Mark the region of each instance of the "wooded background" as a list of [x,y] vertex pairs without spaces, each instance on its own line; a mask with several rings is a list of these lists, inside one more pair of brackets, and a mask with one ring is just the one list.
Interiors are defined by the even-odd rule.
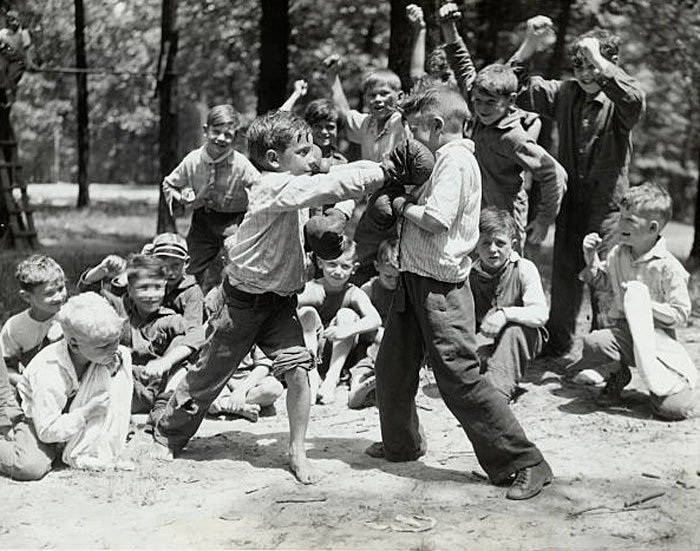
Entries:
[[[12,116],[28,181],[70,181],[136,183],[159,183],[163,171],[200,143],[202,118],[209,105],[231,102],[249,123],[257,113],[279,106],[289,94],[295,78],[308,79],[310,91],[301,103],[330,94],[322,73],[321,60],[334,52],[344,57],[343,81],[349,98],[359,106],[358,86],[364,70],[390,65],[407,83],[410,35],[405,13],[406,0],[107,0],[84,2],[80,0],[0,0],[0,14],[11,8],[17,9],[35,44],[38,63],[44,71],[25,74]],[[549,77],[568,77],[570,70],[565,48],[573,37],[597,25],[616,31],[623,40],[621,64],[640,81],[647,94],[647,113],[634,135],[633,183],[650,178],[668,187],[674,197],[675,219],[695,223],[696,237],[692,254],[700,258],[698,193],[698,167],[700,160],[700,8],[697,0],[462,0],[461,30],[478,66],[508,58],[522,39],[526,19],[542,13],[554,19],[559,39],[551,50],[537,55],[537,70]],[[82,66],[80,52],[76,47],[84,37],[89,134],[89,141],[78,146],[77,75],[52,70]],[[428,24],[428,51],[440,42],[437,15],[439,0],[414,1],[423,8]],[[79,150],[87,161],[85,175],[79,175]]]

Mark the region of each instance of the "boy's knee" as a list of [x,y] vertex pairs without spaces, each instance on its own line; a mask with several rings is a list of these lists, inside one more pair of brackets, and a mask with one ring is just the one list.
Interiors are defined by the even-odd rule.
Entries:
[[595,330],[583,337],[583,353],[584,355],[604,352],[612,343],[613,340],[612,335],[609,330]]
[[260,391],[261,399],[266,401],[273,402],[279,398],[282,395],[284,388],[281,382],[273,377],[267,377],[260,383]]
[[301,324],[304,330],[312,330],[318,326],[322,324],[320,316],[318,312],[314,307],[310,306],[303,306],[297,309],[297,314]]
[[14,480],[23,481],[33,481],[42,479],[51,470],[52,462],[51,458],[44,456],[34,456],[19,454],[7,474]]
[[313,356],[307,348],[302,346],[294,346],[279,353],[274,359],[272,369],[275,377],[280,378],[283,374],[289,384],[290,377],[299,377],[303,374],[304,378],[308,379],[306,372],[310,371],[314,366],[314,361]]
[[359,318],[358,314],[354,310],[347,308],[342,308],[338,310],[334,319],[336,325],[343,325],[355,323]]

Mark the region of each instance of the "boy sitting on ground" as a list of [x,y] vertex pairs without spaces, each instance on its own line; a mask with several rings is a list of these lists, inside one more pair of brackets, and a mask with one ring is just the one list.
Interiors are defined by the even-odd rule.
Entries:
[[[167,279],[167,271],[161,259],[155,256],[135,255],[127,263],[127,292],[116,308],[127,317],[127,325],[121,342],[131,350],[135,377],[132,413],[150,413],[154,408],[164,405],[187,368],[187,361],[199,348],[203,341],[201,334],[186,335],[184,317],[163,306]],[[201,327],[198,332],[204,333]]]
[[631,380],[630,366],[636,367],[649,393],[651,409],[656,416],[671,420],[685,419],[700,412],[700,395],[696,388],[697,370],[684,347],[676,340],[675,329],[687,323],[691,308],[687,286],[688,274],[681,264],[666,248],[665,240],[661,234],[671,215],[671,199],[667,192],[650,182],[629,189],[620,202],[621,216],[617,233],[619,243],[610,250],[605,261],[601,262],[597,252],[602,238],[596,233],[588,234],[583,241],[583,251],[586,267],[582,273],[582,279],[595,285],[606,278],[612,288],[614,300],[610,305],[609,317],[618,321],[613,327],[594,331],[584,337],[583,360],[599,359],[600,363],[618,362],[598,400],[601,407],[620,403],[622,390]]
[[9,318],[0,331],[0,350],[8,371],[9,379],[13,386],[17,384],[24,368],[38,352],[47,345],[60,339],[63,334],[55,317],[67,298],[64,271],[54,259],[45,255],[32,255],[18,264],[15,275],[20,288],[19,296],[28,305],[27,309]]
[[313,357],[304,345],[303,332],[296,313],[296,293],[304,286],[307,269],[301,230],[308,219],[308,208],[351,198],[357,198],[378,188],[384,181],[384,174],[379,165],[365,161],[335,166],[326,174],[309,175],[313,160],[311,130],[306,122],[288,112],[277,111],[256,118],[248,130],[248,140],[251,158],[264,172],[248,191],[249,208],[238,230],[226,243],[229,261],[222,286],[226,305],[217,318],[210,321],[208,338],[195,369],[188,372],[176,390],[156,424],[154,437],[161,449],[153,453],[167,459],[182,449],[197,430],[210,406],[255,343],[273,362],[273,373],[287,382],[287,407],[290,426],[289,461],[291,470],[302,483],[311,484],[320,476],[307,458],[304,444],[310,407],[308,371],[313,367]]
[[334,403],[336,388],[340,380],[342,370],[356,346],[359,336],[375,332],[381,326],[381,318],[364,291],[348,282],[357,267],[356,256],[356,245],[345,237],[344,252],[339,257],[333,260],[318,259],[318,264],[323,273],[323,277],[306,283],[304,290],[298,297],[299,318],[301,322],[308,348],[317,352],[318,368],[310,373],[312,398],[318,388],[317,400],[323,404]]
[[352,409],[358,409],[375,405],[375,392],[376,382],[374,370],[374,364],[388,316],[390,305],[399,280],[398,245],[398,239],[383,241],[379,247],[375,264],[378,275],[366,282],[361,288],[368,296],[372,304],[380,315],[382,326],[374,333],[372,342],[367,349],[366,356],[358,361],[350,370],[351,378],[348,399],[348,406]]
[[129,425],[132,384],[129,351],[118,345],[123,321],[105,299],[94,293],[84,293],[69,299],[57,316],[65,338],[48,346],[36,355],[24,371],[18,386],[25,418],[17,422],[9,438],[0,440],[0,472],[17,480],[38,480],[50,471],[54,459],[62,452],[63,461],[73,467],[93,469],[115,466],[132,467],[118,461],[126,440]]
[[491,342],[480,347],[481,373],[507,402],[515,399],[518,386],[529,363],[541,350],[543,342],[542,330],[548,318],[548,308],[537,267],[529,260],[521,257],[515,250],[518,242],[518,229],[512,216],[506,211],[493,208],[482,209],[479,221],[479,238],[477,244],[478,259],[473,264],[469,277],[470,285],[474,298],[477,332]]

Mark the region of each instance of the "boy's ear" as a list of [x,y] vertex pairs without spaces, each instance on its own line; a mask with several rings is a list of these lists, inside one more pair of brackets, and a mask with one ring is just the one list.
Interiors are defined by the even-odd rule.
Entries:
[[[356,273],[360,266],[360,263],[358,262],[354,262],[353,267],[351,273],[351,275]],[[376,261],[374,261],[375,265],[375,269],[376,267]]]
[[207,124],[204,124],[202,125],[203,133],[206,135],[208,128]]
[[[374,260],[373,263],[373,265],[376,271],[378,272],[379,270],[379,265],[380,265],[378,261],[376,260]],[[357,263],[356,264],[359,268],[359,263]]]
[[613,55],[609,61],[617,65],[619,64],[619,55]]
[[509,94],[508,99],[508,103],[509,107],[515,105],[517,98],[517,92],[512,92],[514,93]]
[[265,153],[265,160],[267,164],[271,167],[275,169],[279,169],[280,164],[279,163],[279,154],[276,150],[272,149],[268,149]]
[[443,117],[435,115],[434,117],[433,115],[432,126],[435,133],[440,133],[444,130],[445,126],[445,121]]
[[649,228],[649,233],[656,233],[660,232],[661,227],[660,223],[657,220],[653,219],[649,221],[648,229]]
[[20,299],[24,302],[28,304],[31,304],[31,294],[28,290],[21,289],[19,292]]
[[398,103],[402,102],[404,98],[404,94],[403,90],[399,90],[396,97]]

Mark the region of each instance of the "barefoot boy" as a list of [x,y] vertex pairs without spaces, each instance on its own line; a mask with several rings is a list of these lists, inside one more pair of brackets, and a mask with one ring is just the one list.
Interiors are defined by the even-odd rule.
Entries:
[[470,115],[466,102],[458,91],[444,88],[427,89],[406,102],[405,111],[413,135],[435,153],[436,161],[432,176],[413,196],[396,198],[393,205],[403,218],[400,242],[400,277],[376,362],[377,396],[383,442],[370,446],[367,454],[393,461],[412,461],[423,455],[427,449],[414,404],[420,368],[426,355],[435,375],[443,400],[461,424],[472,444],[477,458],[493,483],[506,483],[516,475],[506,497],[513,499],[528,499],[539,493],[552,479],[551,469],[538,449],[527,438],[507,404],[480,374],[475,339],[474,303],[467,279],[471,263],[470,256],[478,239],[478,214],[481,197],[479,168],[473,155],[474,143],[461,137]]
[[697,370],[685,349],[675,338],[675,328],[684,326],[688,319],[691,305],[687,287],[688,274],[678,260],[669,253],[661,233],[671,215],[671,198],[665,191],[649,182],[630,189],[623,197],[618,231],[619,243],[611,249],[604,263],[596,252],[602,241],[597,233],[588,234],[583,241],[583,251],[586,267],[582,274],[584,280],[596,283],[606,279],[614,294],[609,316],[617,322],[612,328],[593,331],[584,338],[584,360],[597,359],[602,363],[617,361],[618,370],[612,373],[599,399],[599,405],[606,406],[618,403],[623,389],[631,380],[629,366],[636,366],[649,393],[652,412],[659,417],[672,420],[684,419],[700,413],[700,393],[696,390]]
[[290,427],[289,460],[291,470],[302,483],[314,483],[318,477],[317,471],[308,460],[304,445],[310,406],[308,371],[313,367],[312,355],[304,345],[303,334],[296,312],[296,293],[304,287],[306,272],[306,256],[301,238],[303,225],[308,218],[308,207],[360,196],[379,187],[384,182],[384,174],[378,164],[362,162],[333,167],[328,174],[309,175],[312,159],[312,140],[309,125],[289,112],[273,112],[255,119],[248,132],[250,156],[263,171],[262,177],[249,188],[249,209],[237,232],[227,243],[229,262],[223,284],[226,306],[219,317],[210,321],[211,333],[202,351],[196,368],[188,372],[170,400],[161,418],[157,421],[154,434],[156,441],[173,453],[181,450],[195,433],[207,411],[243,358],[255,343],[274,361],[274,374],[287,382],[287,405]]
[[[357,267],[355,243],[346,238],[345,250],[338,259],[330,260],[317,259],[323,274],[323,277],[308,282],[298,298],[299,316],[306,336],[315,336],[319,329],[322,337],[309,347],[319,355],[319,371],[311,376],[320,376],[323,381],[318,388],[318,401],[322,404],[329,404],[335,401],[336,388],[340,380],[341,372],[351,354],[357,345],[359,336],[374,332],[381,326],[381,319],[365,292],[348,281]],[[312,380],[312,395],[314,390],[314,384],[319,384],[318,380]]]

